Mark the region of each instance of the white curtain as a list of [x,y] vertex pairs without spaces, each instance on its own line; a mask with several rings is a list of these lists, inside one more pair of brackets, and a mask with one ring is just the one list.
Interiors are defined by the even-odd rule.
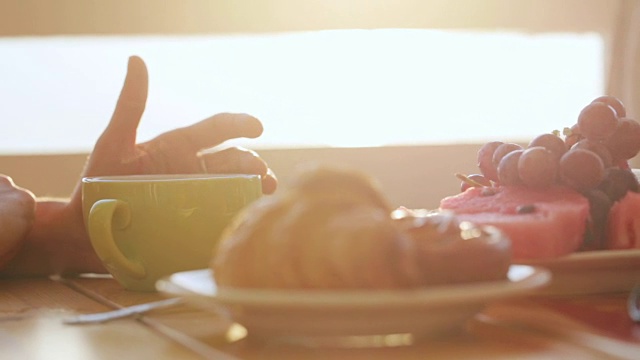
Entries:
[[640,84],[640,1],[629,1],[632,5],[628,14],[629,18],[623,55],[623,65],[621,74],[622,96],[629,110],[629,114],[637,120],[640,120],[640,90],[637,85]]
[[[619,0],[616,4],[612,0],[612,5],[617,5],[618,13],[615,26],[609,34],[608,44],[609,50],[607,94],[616,96],[624,102],[627,112],[627,116],[640,122],[640,89],[638,85],[640,81],[640,0]],[[640,155],[631,160],[632,167],[640,168]]]

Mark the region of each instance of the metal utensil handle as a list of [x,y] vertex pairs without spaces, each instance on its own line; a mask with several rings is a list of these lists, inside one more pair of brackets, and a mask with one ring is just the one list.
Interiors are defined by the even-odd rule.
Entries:
[[64,320],[64,323],[77,325],[78,324],[99,323],[143,313],[151,310],[170,307],[180,303],[182,299],[176,298],[169,299],[153,302],[135,305],[105,312],[88,314],[82,314],[71,317]]
[[640,283],[638,283],[632,290],[629,296],[627,305],[630,318],[636,322],[640,322]]

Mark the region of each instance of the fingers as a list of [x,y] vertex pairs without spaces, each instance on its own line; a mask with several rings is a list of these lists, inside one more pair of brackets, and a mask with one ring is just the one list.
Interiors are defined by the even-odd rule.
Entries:
[[0,186],[14,187],[16,185],[11,177],[6,175],[0,174]]
[[203,170],[209,173],[227,173],[254,174],[264,176],[267,174],[268,167],[265,161],[254,151],[237,147],[233,147],[215,152],[200,154]]
[[272,170],[268,168],[267,164],[255,151],[237,147],[233,147],[220,151],[200,154],[203,171],[210,173],[226,173],[253,174],[261,176],[263,193],[268,194],[275,192],[278,182],[276,177]]
[[216,146],[228,140],[242,137],[247,138],[255,138],[261,135],[263,130],[262,123],[256,118],[247,114],[220,113],[190,126],[180,128],[163,134],[151,141],[160,141],[170,143],[175,143],[178,141],[185,141],[192,147],[195,152]]
[[262,178],[262,190],[264,194],[273,194],[276,190],[278,185],[278,181],[277,178],[271,169],[267,169],[267,174],[263,177]]
[[[0,218],[5,218],[5,219],[17,217],[23,219],[31,219],[34,213],[36,204],[36,196],[30,191],[16,185],[11,177],[0,174]],[[2,238],[2,234],[0,234],[0,238]]]
[[123,147],[121,146],[133,147],[135,144],[137,129],[141,118],[145,108],[148,92],[148,74],[146,66],[144,62],[140,57],[133,56],[129,58],[126,78],[109,125],[103,134],[100,140],[112,146]]
[[[0,193],[3,195],[9,192],[16,195],[18,197],[22,197],[29,198],[34,201],[35,196],[30,190],[21,187],[15,184],[15,183],[11,177],[0,173]],[[27,201],[31,201],[28,198]]]

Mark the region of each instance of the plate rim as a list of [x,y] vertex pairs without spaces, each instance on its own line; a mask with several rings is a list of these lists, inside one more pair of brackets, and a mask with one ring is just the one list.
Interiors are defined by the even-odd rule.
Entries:
[[604,267],[619,268],[620,264],[615,262],[615,260],[640,260],[640,248],[636,249],[622,249],[600,250],[577,252],[564,256],[552,259],[526,260],[518,261],[517,264],[546,267],[563,266],[578,266],[584,263],[587,263],[591,266],[595,264]]
[[[299,290],[243,289],[217,288],[213,279],[213,273],[211,269],[194,270],[176,273],[160,279],[155,286],[159,291],[171,295],[206,298],[222,305],[232,305],[298,308],[327,308],[360,307],[367,308],[384,306],[390,308],[399,307],[482,302],[498,298],[507,297],[535,290],[551,282],[551,271],[543,267],[519,264],[512,264],[509,269],[530,272],[517,280],[492,281],[428,287],[413,289],[389,290]],[[213,292],[209,294],[186,288],[174,280],[181,276],[197,275],[202,276],[208,274]]]

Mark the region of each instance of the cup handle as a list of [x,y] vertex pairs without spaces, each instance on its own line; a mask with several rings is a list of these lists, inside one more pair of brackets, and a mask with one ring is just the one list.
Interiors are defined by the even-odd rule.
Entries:
[[96,202],[90,209],[88,220],[88,230],[91,243],[98,256],[103,262],[108,269],[113,267],[123,272],[130,277],[138,279],[145,277],[146,272],[142,264],[130,260],[123,254],[114,241],[112,230],[114,226],[119,229],[124,228],[129,225],[131,218],[131,214],[129,206],[126,202],[114,199],[103,199]]

